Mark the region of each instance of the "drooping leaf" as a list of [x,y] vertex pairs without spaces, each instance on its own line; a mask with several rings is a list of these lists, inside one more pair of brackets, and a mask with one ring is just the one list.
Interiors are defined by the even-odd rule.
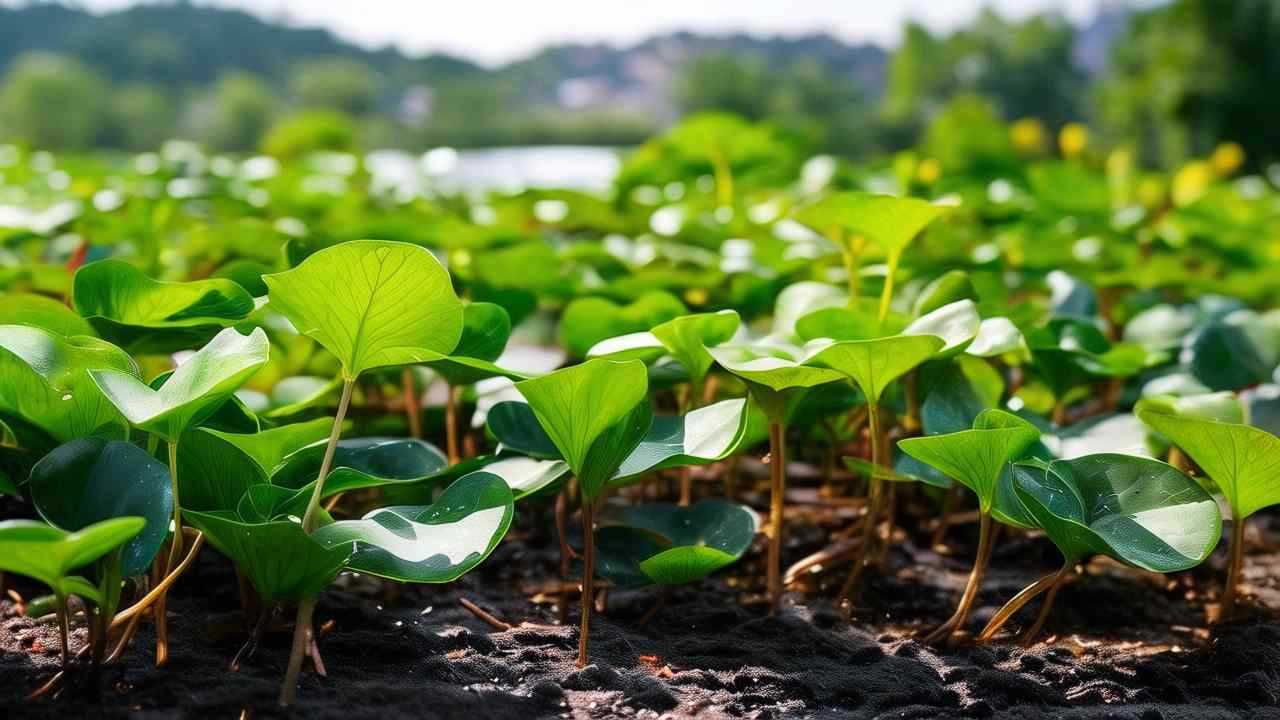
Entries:
[[1095,554],[1103,554],[1137,567],[1156,572],[1175,572],[1194,567],[1207,559],[1221,536],[1221,517],[1216,503],[1196,482],[1173,467],[1159,461],[1125,455],[1101,454],[1054,462],[1044,467],[1015,466],[1014,487],[1023,504],[1071,564]]
[[102,393],[89,375],[90,369],[110,369],[131,376],[137,376],[137,367],[128,355],[108,342],[84,336],[65,338],[33,327],[6,325],[0,327],[0,415],[32,425],[59,443],[92,434],[112,438],[127,437],[128,421]]
[[1171,413],[1167,406],[1144,400],[1138,407],[1137,414],[1142,421],[1182,449],[1208,476],[1224,495],[1236,518],[1243,520],[1262,508],[1280,503],[1280,439],[1266,431],[1243,424],[1227,423]]
[[707,464],[723,459],[735,451],[746,432],[748,423],[747,401],[743,399],[730,399],[694,410],[683,416],[656,416],[648,432],[619,468],[612,481],[617,484],[662,469]]
[[817,341],[801,347],[766,340],[751,344],[729,344],[707,349],[719,365],[745,382],[753,398],[772,422],[784,422],[794,410],[804,391],[813,387],[842,380],[844,376],[837,371],[805,364],[821,349],[831,345],[826,341]]
[[934,355],[944,347],[944,341],[935,335],[918,335],[914,336],[894,336],[862,341],[850,341],[834,343],[815,354],[809,362],[814,365],[834,369],[853,381],[871,402],[878,402],[889,384]]
[[185,429],[196,425],[210,416],[267,361],[269,342],[261,328],[256,328],[248,337],[229,327],[181,364],[157,391],[130,374],[112,369],[92,370],[90,375],[104,394],[134,425],[175,442]]
[[122,260],[108,259],[83,265],[77,272],[74,281],[74,305],[77,312],[92,324],[101,336],[134,353],[157,353],[177,351],[204,343],[220,331],[248,317],[255,309],[254,299],[242,286],[228,279],[213,278],[188,282],[163,282],[147,277],[141,270]]
[[64,530],[75,532],[102,521],[122,517],[141,517],[146,525],[122,550],[122,573],[126,576],[140,574],[145,571],[167,537],[173,504],[169,470],[132,443],[94,438],[81,438],[64,444],[50,452],[33,467],[27,487],[32,501],[43,519]]
[[898,442],[898,447],[907,454],[939,470],[975,492],[983,512],[991,512],[996,509],[997,491],[1001,477],[1009,463],[1021,457],[1040,438],[1040,432],[1034,425],[1012,414],[999,410],[990,409],[983,412],[976,418],[972,429],[940,435],[904,439]]
[[96,523],[74,532],[69,532],[39,521],[23,520],[0,521],[0,571],[16,573],[43,582],[56,592],[79,595],[96,602],[98,598],[96,589],[81,578],[69,575],[73,570],[86,566],[127,542],[144,529],[146,521],[137,517],[118,517]]
[[907,336],[934,336],[940,338],[945,342],[938,354],[945,354],[962,349],[977,336],[981,323],[976,304],[972,300],[964,299],[940,307],[920,317],[908,325],[901,334]]
[[425,506],[401,506],[375,510],[359,520],[338,521],[320,528],[311,536],[327,547],[355,547],[347,566],[354,570],[402,582],[443,583],[457,579],[484,560],[506,533],[514,513],[512,493],[502,478],[479,470],[464,476],[448,487],[433,505]]
[[586,498],[594,501],[625,459],[641,441],[651,425],[652,413],[647,397],[647,374],[643,363],[636,361],[618,362],[596,359],[540,377],[517,383],[516,387],[525,397],[539,424],[572,469]]
[[513,494],[513,500],[518,501],[551,486],[558,480],[569,473],[569,465],[562,460],[550,459],[541,459],[519,456],[500,458],[482,466],[482,471],[497,476],[504,480]]
[[596,533],[601,575],[623,585],[647,584],[674,585],[697,581],[736,561],[749,549],[759,526],[759,517],[747,507],[718,500],[704,500],[687,507],[661,503],[628,507],[619,519],[620,524],[601,527]]
[[269,288],[270,305],[289,319],[301,334],[312,337],[342,362],[344,376],[352,380],[368,369],[441,359],[454,349],[463,333],[463,306],[454,293],[448,273],[430,252],[419,246],[387,241],[354,241],[337,244],[313,254],[295,269],[263,277]]
[[[438,448],[424,441],[410,438],[369,437],[340,440],[335,450],[330,472],[324,483],[323,492],[325,497],[350,490],[396,484],[417,484],[441,478],[450,470],[447,458]],[[319,441],[301,449],[284,459],[271,477],[272,485],[299,490],[316,480],[321,467],[327,441]]]
[[704,313],[681,316],[656,326],[651,331],[664,347],[688,372],[695,383],[700,383],[714,361],[705,347],[718,345],[731,339],[737,331],[741,320],[734,310],[723,310],[715,313]]

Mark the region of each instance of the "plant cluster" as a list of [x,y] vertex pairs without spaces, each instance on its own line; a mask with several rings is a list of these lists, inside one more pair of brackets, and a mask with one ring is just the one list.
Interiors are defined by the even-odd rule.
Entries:
[[[1062,569],[1027,585],[974,638],[990,642],[1024,605],[1043,594],[1041,614],[1023,633],[1031,641],[1049,620],[1057,590],[1096,555],[1151,573],[1176,573],[1203,564],[1221,540],[1220,502],[1230,511],[1230,566],[1218,598],[1222,618],[1238,611],[1247,518],[1280,501],[1279,315],[1274,310],[1274,257],[1280,193],[1261,178],[1147,176],[1116,158],[1031,160],[1007,178],[948,177],[925,182],[909,168],[809,166],[800,182],[779,185],[753,174],[765,137],[739,121],[708,115],[663,137],[633,161],[612,198],[551,189],[465,198],[380,188],[345,156],[316,155],[291,168],[172,149],[161,168],[81,177],[92,201],[54,224],[0,233],[0,417],[3,433],[0,491],[21,498],[38,518],[0,522],[0,570],[31,577],[52,592],[26,608],[60,624],[64,672],[119,662],[143,619],[156,623],[156,663],[169,660],[166,597],[207,544],[235,565],[250,633],[236,664],[249,661],[273,611],[295,607],[294,639],[279,702],[292,703],[306,658],[323,667],[312,619],[318,596],[344,571],[405,583],[450,583],[483,562],[505,537],[521,505],[552,505],[562,552],[560,614],[580,595],[579,666],[587,664],[595,587],[668,586],[698,581],[748,556],[762,531],[764,568],[751,591],[772,614],[803,575],[839,574],[838,599],[853,601],[896,541],[906,497],[935,506],[939,538],[971,502],[980,531],[970,576],[951,619],[922,638],[948,644],[968,632],[968,616],[1002,533],[1041,533],[1062,552]],[[789,467],[821,464],[822,496],[847,499],[859,512],[826,552],[785,567]],[[57,166],[26,158],[13,180],[53,193]],[[651,186],[643,178],[671,172],[676,158],[713,172]],[[78,621],[89,626],[89,643],[73,650],[67,632]]]

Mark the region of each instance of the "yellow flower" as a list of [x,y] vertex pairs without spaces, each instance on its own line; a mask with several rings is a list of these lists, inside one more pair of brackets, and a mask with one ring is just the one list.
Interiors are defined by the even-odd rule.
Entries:
[[1010,131],[1011,139],[1016,149],[1023,154],[1037,154],[1043,151],[1045,140],[1045,130],[1043,124],[1036,118],[1024,118],[1015,122],[1011,127]]
[[704,288],[689,288],[682,294],[687,305],[694,306],[700,306],[706,304],[709,298],[708,293]]
[[1087,148],[1089,141],[1089,131],[1082,123],[1069,123],[1063,127],[1059,135],[1059,146],[1063,157],[1072,158],[1078,156]]
[[1205,194],[1213,179],[1213,171],[1209,163],[1202,161],[1193,161],[1183,166],[1176,174],[1173,181],[1172,198],[1175,205],[1182,207],[1192,204]]
[[941,173],[941,165],[936,159],[928,158],[919,163],[916,172],[916,179],[923,184],[931,185],[939,180]]
[[1242,166],[1245,159],[1244,149],[1236,142],[1225,142],[1217,146],[1211,156],[1210,163],[1215,174],[1219,177],[1224,177],[1232,175]]

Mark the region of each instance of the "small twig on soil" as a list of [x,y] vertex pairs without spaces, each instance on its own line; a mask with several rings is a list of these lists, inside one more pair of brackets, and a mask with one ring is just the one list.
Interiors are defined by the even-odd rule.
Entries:
[[506,631],[512,629],[513,626],[499,619],[490,613],[484,610],[467,598],[460,598],[459,601],[462,607],[498,631]]

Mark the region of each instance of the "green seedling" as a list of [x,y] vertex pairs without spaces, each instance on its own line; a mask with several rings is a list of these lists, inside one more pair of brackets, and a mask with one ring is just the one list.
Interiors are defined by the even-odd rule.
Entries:
[[1015,612],[1042,593],[1047,593],[1038,617],[1023,635],[1022,642],[1030,644],[1044,626],[1059,588],[1077,565],[1099,554],[1148,571],[1162,573],[1178,572],[1198,565],[1210,555],[1221,537],[1221,519],[1217,504],[1196,482],[1170,465],[1151,459],[1115,454],[1094,454],[1070,460],[1019,464],[1014,469],[1013,488],[1028,513],[1063,554],[1064,567],[1027,587],[996,613],[978,638],[988,641]]
[[1280,503],[1280,476],[1275,472],[1280,465],[1280,439],[1266,431],[1246,425],[1222,422],[1179,414],[1167,404],[1157,401],[1142,401],[1136,413],[1144,423],[1165,437],[1196,463],[1221,492],[1232,512],[1232,526],[1230,556],[1226,586],[1221,599],[1219,617],[1227,618],[1234,613],[1244,558],[1244,530],[1247,519],[1258,510]]
[[148,277],[135,266],[122,260],[108,259],[84,265],[76,274],[74,281],[74,308],[105,338],[133,353],[146,354],[171,352],[203,344],[225,328],[245,320],[255,309],[254,299],[242,286],[228,279],[216,278],[186,282],[162,282]]
[[607,491],[609,482],[626,459],[644,438],[652,422],[652,410],[647,397],[647,371],[640,361],[615,362],[598,359],[518,383],[516,387],[526,399],[538,425],[557,449],[576,477],[581,498],[583,533],[583,571],[578,666],[583,667],[588,663],[588,641],[595,572],[595,513]]
[[[269,305],[286,317],[301,334],[312,338],[337,358],[342,366],[343,389],[317,478],[301,521],[303,532],[314,532],[320,519],[317,515],[356,379],[366,370],[445,359],[457,345],[464,329],[463,306],[454,293],[448,273],[427,249],[404,243],[362,240],[342,243],[317,252],[293,269],[263,277],[269,290]],[[315,599],[312,595],[299,602],[293,649],[280,702],[289,705],[295,697],[297,677],[311,630]]]
[[663,503],[633,506],[622,511],[616,523],[602,526],[595,532],[600,560],[599,573],[620,587],[635,587],[653,584],[667,586],[695,582],[737,561],[750,547],[758,530],[759,518],[750,508],[719,500],[703,500],[690,506],[682,506]]
[[786,431],[788,421],[806,392],[812,388],[843,379],[843,375],[836,371],[806,364],[817,351],[830,344],[823,342],[801,348],[780,343],[762,341],[753,345],[723,345],[707,349],[720,366],[743,381],[752,400],[764,411],[769,423],[770,452],[769,457],[771,486],[769,523],[767,533],[769,539],[766,583],[771,614],[777,612],[782,593],[781,555],[786,474]]
[[1040,438],[1040,432],[1032,424],[1010,413],[995,409],[985,411],[976,418],[972,429],[941,435],[904,439],[897,444],[903,452],[936,469],[973,491],[978,497],[980,526],[978,547],[973,568],[956,611],[945,623],[923,638],[926,643],[949,641],[957,630],[963,627],[980,587],[994,544],[992,525],[993,516],[1002,522],[1025,527],[1029,525],[1015,500],[1009,501],[1009,494],[1000,492],[1001,480],[1009,463],[1021,457]]

